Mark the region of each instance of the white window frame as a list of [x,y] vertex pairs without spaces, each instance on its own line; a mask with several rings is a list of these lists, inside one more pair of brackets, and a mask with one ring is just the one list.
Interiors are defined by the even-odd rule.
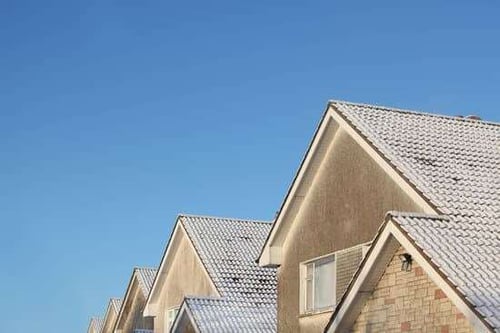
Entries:
[[[180,307],[174,307],[167,309],[165,312],[164,322],[164,326],[165,330],[164,331],[165,333],[169,333],[172,326],[179,311]],[[173,316],[170,315],[173,313]]]
[[[339,253],[351,250],[357,247],[361,247],[362,251],[362,261],[364,258],[368,250],[371,245],[371,241],[363,243],[347,248],[340,250],[321,256],[305,261],[300,263],[300,287],[299,294],[300,300],[299,305],[300,311],[300,315],[306,315],[324,312],[327,311],[331,311],[334,309],[337,295],[336,296],[337,284],[337,258],[336,258]],[[306,281],[307,275],[307,266],[316,262],[324,259],[329,257],[333,257],[334,261],[334,276],[331,278],[334,284],[333,293],[333,297],[334,303],[333,305],[316,309],[307,309],[307,285]],[[312,288],[313,292],[312,299],[312,303],[314,307],[314,274],[312,280],[313,285]],[[314,265],[313,267],[313,273],[314,271]]]
[[[334,305],[328,306],[320,308],[314,308],[315,299],[314,298],[315,282],[315,278],[314,274],[315,270],[315,263],[322,260],[332,257],[333,258],[334,272],[332,279],[332,283],[336,286],[337,264],[335,253],[331,253],[300,263],[300,297],[301,299],[300,304],[301,314],[308,314],[332,310]],[[313,308],[307,310],[307,267],[312,263],[312,289],[313,293],[311,296],[311,301]],[[334,287],[332,297],[335,302],[336,296],[336,288]]]

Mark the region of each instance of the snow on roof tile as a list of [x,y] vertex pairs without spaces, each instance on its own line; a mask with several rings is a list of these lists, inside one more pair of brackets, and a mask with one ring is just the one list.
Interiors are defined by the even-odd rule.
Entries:
[[136,271],[138,280],[142,291],[145,297],[147,298],[153,284],[155,277],[157,273],[157,269],[153,268],[136,268],[135,271]]
[[245,301],[253,301],[261,303],[275,303],[277,295],[277,286],[276,269],[260,267],[255,261],[271,227],[271,223],[260,221],[225,218],[187,215],[181,215],[180,220],[187,232],[216,287],[223,297]]
[[429,217],[414,215],[401,215],[394,218],[439,267],[444,274],[495,329],[500,332],[500,260],[500,156],[500,124],[457,117],[442,116],[368,105],[336,101],[331,101],[331,105],[336,109],[391,163],[402,173],[443,216]]
[[191,312],[198,328],[202,333],[231,332],[253,332],[272,333],[276,332],[276,308],[273,304],[268,304],[257,307],[252,303],[234,301],[226,299],[204,297],[206,298],[190,297],[186,297],[184,302]]

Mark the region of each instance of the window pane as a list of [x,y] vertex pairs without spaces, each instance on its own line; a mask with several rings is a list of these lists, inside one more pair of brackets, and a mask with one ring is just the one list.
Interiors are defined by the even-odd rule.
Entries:
[[333,306],[334,304],[335,276],[334,277],[335,272],[334,257],[330,257],[321,260],[315,263],[314,276],[314,308],[317,309]]

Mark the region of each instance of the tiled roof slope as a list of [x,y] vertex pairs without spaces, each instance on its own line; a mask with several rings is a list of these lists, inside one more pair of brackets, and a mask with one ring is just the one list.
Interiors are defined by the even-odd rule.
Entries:
[[494,328],[500,331],[500,259],[500,155],[500,124],[455,117],[441,116],[382,107],[333,101],[329,104],[336,109],[430,202],[443,217],[433,218],[402,217],[398,220],[401,225],[416,241],[448,278]]
[[276,307],[272,305],[268,304],[257,307],[252,304],[223,299],[187,297],[184,302],[191,312],[198,328],[200,332],[206,333],[231,332],[256,332],[271,333],[276,332],[275,324],[276,320]]
[[258,266],[255,261],[271,227],[271,223],[259,221],[188,215],[180,215],[180,221],[186,230],[193,244],[221,296],[233,300],[263,304],[267,303],[275,304],[277,295],[277,287],[276,270]]
[[498,260],[500,256],[500,233],[492,234],[488,231],[482,230],[467,230],[462,223],[446,216],[435,216],[401,213],[392,213],[392,220],[398,223],[402,228],[431,259],[447,277],[476,309],[491,326],[500,332],[500,264]]
[[111,297],[110,302],[116,314],[118,314],[120,310],[122,303],[122,299],[116,298],[112,298]]
[[90,321],[89,329],[88,332],[91,333],[97,333],[101,332],[103,326],[104,320],[103,322],[103,318],[97,317],[92,317]]
[[153,268],[135,268],[136,271],[139,283],[142,291],[145,297],[147,298],[153,284],[155,277],[157,273],[157,269]]

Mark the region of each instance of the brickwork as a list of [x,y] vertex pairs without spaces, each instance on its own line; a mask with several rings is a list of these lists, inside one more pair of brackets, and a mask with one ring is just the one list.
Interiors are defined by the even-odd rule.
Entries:
[[401,271],[401,262],[398,255],[404,253],[404,249],[400,248],[394,256],[372,294],[363,308],[353,327],[352,332],[422,332],[459,333],[474,332],[465,318],[415,261],[410,272]]

